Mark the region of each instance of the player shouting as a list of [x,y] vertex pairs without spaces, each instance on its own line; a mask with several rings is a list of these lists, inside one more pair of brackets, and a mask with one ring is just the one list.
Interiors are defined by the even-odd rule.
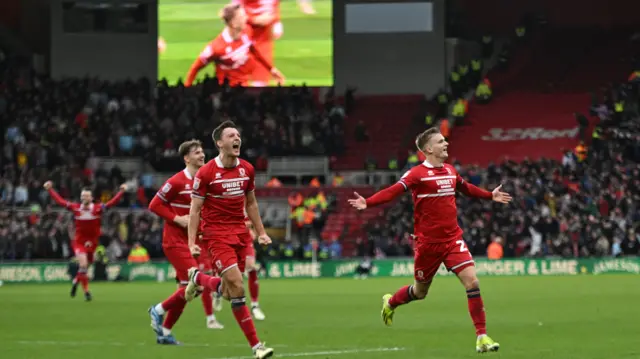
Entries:
[[89,288],[89,279],[87,274],[88,268],[92,263],[95,250],[99,242],[99,238],[101,234],[101,216],[107,209],[117,204],[123,196],[127,188],[126,184],[120,185],[120,191],[109,201],[105,204],[95,204],[91,189],[87,188],[83,188],[81,192],[81,203],[70,202],[62,198],[53,188],[53,183],[50,181],[46,181],[43,186],[49,193],[52,199],[57,203],[73,213],[75,221],[75,233],[72,245],[76,259],[79,265],[78,271],[72,282],[71,297],[76,297],[78,282],[82,285],[86,301],[90,301],[92,298]]
[[[168,179],[152,200],[148,209],[165,220],[163,232],[163,252],[176,271],[176,275],[179,281],[179,287],[170,297],[154,306],[150,307],[148,311],[151,318],[151,325],[157,335],[157,343],[171,345],[181,344],[175,339],[171,331],[183,312],[186,303],[185,296],[185,288],[188,282],[188,269],[198,265],[196,259],[192,256],[187,243],[187,230],[193,182],[196,172],[204,165],[205,155],[200,141],[193,140],[182,143],[179,147],[178,152],[186,164],[186,168]],[[215,319],[212,310],[207,315],[208,327],[223,328]],[[211,307],[211,295],[208,300]],[[209,310],[205,302],[205,311]]]
[[398,183],[381,191],[366,199],[355,193],[357,199],[350,199],[349,203],[354,207],[361,210],[389,202],[407,190],[411,190],[414,204],[414,284],[400,289],[393,295],[389,294],[383,296],[382,318],[385,324],[391,326],[396,307],[417,300],[425,299],[433,279],[442,263],[459,278],[466,290],[469,310],[477,334],[476,347],[477,352],[497,351],[500,345],[487,336],[485,313],[473,260],[462,237],[462,231],[457,222],[457,211],[455,197],[456,190],[468,196],[507,203],[512,199],[510,195],[500,191],[500,185],[490,193],[464,181],[453,166],[444,163],[448,156],[447,150],[448,144],[443,136],[437,130],[432,128],[419,135],[416,140],[416,146],[426,155],[426,161],[405,173]]
[[255,71],[257,66],[262,66],[280,83],[284,82],[284,76],[273,65],[271,61],[265,58],[261,52],[255,45],[251,28],[247,26],[247,16],[243,7],[237,4],[230,4],[225,6],[221,12],[221,16],[226,25],[222,32],[212,41],[207,45],[192,65],[187,75],[185,86],[191,86],[200,70],[204,68],[208,63],[215,62],[216,75],[221,85],[225,80],[229,81],[230,86],[247,86]]
[[241,143],[240,133],[233,122],[225,121],[214,130],[212,137],[219,150],[219,155],[199,169],[194,180],[188,230],[189,247],[194,255],[198,255],[202,249],[195,243],[201,219],[203,223],[203,244],[211,256],[215,268],[222,278],[212,277],[200,272],[196,267],[189,269],[189,282],[185,294],[187,301],[193,300],[199,286],[217,291],[230,301],[234,316],[253,351],[255,358],[260,359],[271,357],[275,351],[260,342],[249,310],[246,305],[242,273],[245,269],[246,258],[250,251],[248,244],[251,240],[250,235],[244,221],[245,210],[255,227],[260,243],[267,244],[272,241],[266,233],[260,217],[257,200],[255,194],[255,173],[252,165],[239,158]]

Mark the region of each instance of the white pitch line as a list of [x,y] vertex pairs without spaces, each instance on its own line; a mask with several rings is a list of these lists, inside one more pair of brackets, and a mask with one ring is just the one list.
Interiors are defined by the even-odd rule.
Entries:
[[[406,348],[398,347],[390,347],[382,348],[360,349],[333,350],[310,352],[286,353],[276,353],[276,358],[291,357],[300,357],[315,356],[334,355],[357,354],[363,353],[382,352],[391,352],[402,351]],[[241,356],[237,357],[228,357],[206,358],[209,359],[252,359],[254,356]]]
[[[92,341],[30,341],[20,340],[15,343],[27,345],[58,346],[115,346],[119,347],[128,346],[138,346],[157,345],[153,342],[142,342],[132,343],[114,342]],[[210,344],[206,343],[184,343],[180,346],[191,347],[231,347],[246,348],[247,344],[234,344],[214,343]],[[286,345],[273,345],[277,348],[286,348]]]

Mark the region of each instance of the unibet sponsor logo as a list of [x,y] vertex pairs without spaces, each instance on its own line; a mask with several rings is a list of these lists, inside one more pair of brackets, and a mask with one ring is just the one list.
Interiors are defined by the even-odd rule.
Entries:
[[222,187],[225,189],[231,189],[240,188],[242,185],[242,181],[235,181],[233,182],[227,182],[222,184]]
[[488,135],[484,135],[480,138],[485,141],[509,141],[532,140],[551,140],[561,138],[566,138],[571,139],[576,137],[579,131],[578,127],[567,129],[548,129],[540,127],[535,127],[531,128],[512,128],[508,129],[498,128],[493,128],[488,131]]
[[636,261],[632,261],[621,259],[615,259],[613,260],[605,260],[596,262],[593,269],[593,274],[598,274],[610,272],[626,272],[640,274],[640,264]]
[[7,282],[41,282],[42,278],[41,271],[39,266],[0,266],[0,280]]

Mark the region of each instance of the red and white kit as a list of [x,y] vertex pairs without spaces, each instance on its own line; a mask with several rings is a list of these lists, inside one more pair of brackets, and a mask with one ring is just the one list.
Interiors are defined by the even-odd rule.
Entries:
[[119,202],[124,195],[124,191],[119,191],[111,200],[106,203],[92,203],[87,206],[83,206],[82,204],[65,200],[54,190],[50,188],[49,193],[51,197],[55,202],[73,213],[75,225],[75,234],[72,245],[75,254],[86,254],[88,262],[92,263],[95,250],[99,243],[99,238],[101,234],[101,218],[105,211]]
[[203,236],[202,240],[211,257],[215,270],[221,275],[230,268],[237,266],[244,273],[246,257],[252,253],[253,246],[247,245],[253,241],[245,224],[245,195],[255,189],[255,174],[253,166],[245,160],[237,159],[235,165],[230,168],[225,168],[218,156],[199,169],[193,184],[193,197],[204,199],[201,215]]
[[193,82],[198,72],[208,64],[214,62],[216,75],[220,83],[223,83],[225,79],[229,81],[230,86],[248,86],[251,79],[256,68],[264,67],[269,74],[272,69],[272,62],[266,59],[254,45],[252,28],[247,26],[238,38],[234,39],[226,28],[213,40],[205,47],[194,64],[189,71],[185,85],[190,86]]
[[[270,63],[274,64],[274,41],[283,35],[283,26],[280,20],[279,0],[235,0],[232,2],[243,6],[248,16],[248,24],[253,31],[252,35],[255,46],[263,57]],[[253,81],[262,82],[265,86],[270,81],[271,77],[270,71],[266,68],[262,66],[258,66],[254,70],[252,77]],[[264,14],[273,14],[273,19],[270,23],[263,25],[259,25],[253,22],[257,17]]]
[[[406,190],[411,190],[414,203],[414,276],[417,281],[426,283],[431,281],[436,274],[440,265],[444,263],[447,269],[457,274],[465,268],[475,264],[462,236],[463,231],[458,224],[455,192],[459,191],[471,197],[491,199],[492,193],[469,184],[459,175],[454,167],[448,164],[436,168],[426,161],[404,174],[398,183]],[[375,195],[366,202],[376,205]]]
[[171,220],[177,216],[185,216],[189,214],[193,181],[193,178],[186,168],[167,180],[158,192],[156,196],[161,202],[154,200],[149,207],[153,212],[162,216],[165,220],[163,232],[163,250],[165,255],[176,271],[176,275],[181,284],[186,284],[188,281],[188,269],[199,265],[192,255],[189,249],[188,244],[187,229],[180,226]]

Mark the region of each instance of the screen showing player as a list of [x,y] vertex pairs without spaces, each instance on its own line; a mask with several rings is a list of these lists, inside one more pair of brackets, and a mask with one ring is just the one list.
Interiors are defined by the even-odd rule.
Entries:
[[[159,0],[158,19],[158,43],[159,79],[165,79],[172,85],[180,79],[185,83],[191,74],[193,85],[203,80],[206,76],[213,77],[217,70],[223,72],[240,71],[244,80],[235,82],[247,86],[274,86],[280,83],[285,86],[306,84],[310,86],[329,86],[333,85],[332,1],[328,0]],[[238,4],[245,12],[232,20],[224,10],[229,4]],[[244,36],[249,36],[254,48],[246,52],[246,60],[242,58]],[[245,28],[239,29],[236,20],[247,18]],[[276,70],[269,69],[266,64],[271,64]],[[195,60],[201,61],[200,66]]]

